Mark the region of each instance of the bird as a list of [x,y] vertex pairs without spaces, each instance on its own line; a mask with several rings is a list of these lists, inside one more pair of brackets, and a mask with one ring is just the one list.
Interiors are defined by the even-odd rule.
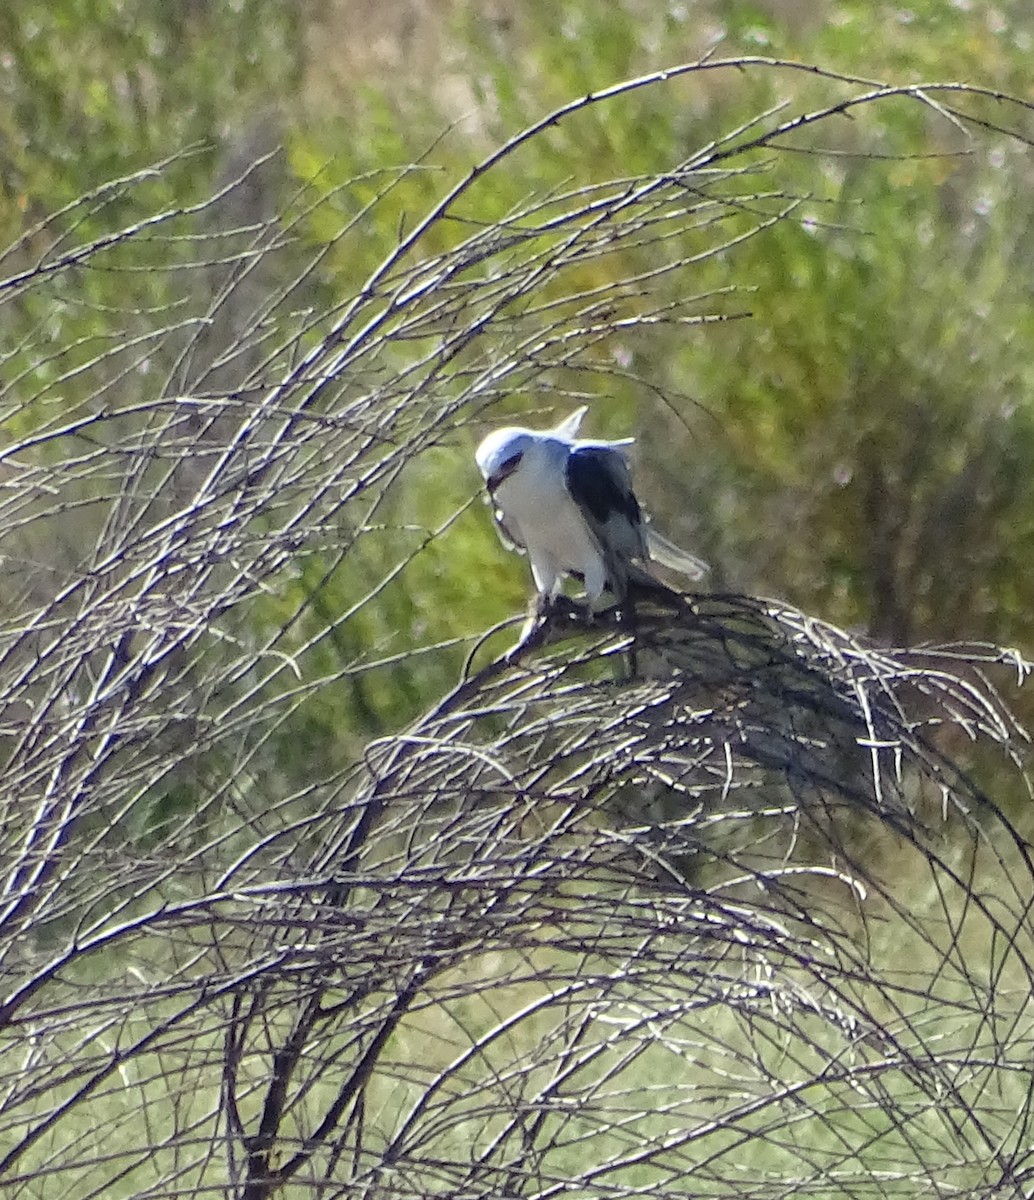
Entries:
[[630,581],[656,588],[661,585],[649,569],[654,562],[700,581],[708,570],[707,564],[667,540],[653,528],[633,492],[627,448],[635,442],[632,438],[610,441],[577,437],[587,406],[583,406],[547,431],[512,426],[492,431],[479,443],[475,457],[492,502],[497,529],[505,546],[528,555],[539,603],[547,607],[559,594],[567,575],[582,583],[590,613],[624,602]]

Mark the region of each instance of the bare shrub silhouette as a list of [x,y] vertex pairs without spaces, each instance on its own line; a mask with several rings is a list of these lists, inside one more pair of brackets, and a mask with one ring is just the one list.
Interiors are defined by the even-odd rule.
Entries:
[[[238,202],[252,171],[198,207],[96,232],[146,177],[111,184],[25,236],[0,296],[23,340],[6,348],[0,536],[6,571],[0,661],[4,689],[0,940],[0,1178],[10,1196],[608,1196],[1029,1196],[1032,869],[1026,844],[980,779],[1021,789],[1024,738],[995,689],[996,671],[1028,672],[1022,657],[989,647],[882,650],[783,605],[742,596],[637,595],[633,621],[561,611],[517,652],[493,658],[471,630],[474,669],[406,730],[371,740],[359,761],[287,771],[277,737],[328,680],[307,675],[308,652],[352,613],[298,633],[308,596],[270,622],[262,599],[281,595],[299,559],[349,563],[376,530],[380,506],[429,450],[516,389],[549,387],[562,371],[593,370],[592,349],[614,329],[730,318],[738,308],[692,290],[692,265],[809,208],[773,184],[764,164],[846,113],[897,100],[922,106],[951,130],[1022,132],[1025,105],[962,85],[889,88],[829,77],[842,93],[801,116],[767,112],[656,176],[574,186],[484,226],[465,200],[503,158],[584,108],[697,72],[809,68],[744,60],[695,64],[576,101],[493,154],[399,241],[398,249],[339,309],[320,302],[322,247],[307,256],[295,226],[314,199],[302,193],[248,218]],[[109,272],[126,287],[126,323],[105,337],[47,348],[42,317]],[[642,272],[585,283],[584,264],[692,233],[693,248]],[[357,613],[423,549],[402,550],[381,579],[356,579]],[[133,284],[158,271],[164,292],[147,310]],[[423,253],[428,232],[445,228],[448,249]],[[659,299],[654,284],[677,273],[687,284]],[[901,904],[902,878],[923,908]],[[338,679],[371,666],[343,660]]]

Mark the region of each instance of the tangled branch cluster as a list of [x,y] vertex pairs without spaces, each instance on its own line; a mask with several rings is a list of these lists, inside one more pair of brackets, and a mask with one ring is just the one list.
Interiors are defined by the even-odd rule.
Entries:
[[[263,164],[199,207],[97,231],[147,179],[120,180],[28,233],[6,256],[0,299],[20,337],[5,346],[0,541],[5,570],[0,669],[4,692],[0,832],[0,1180],[10,1196],[548,1196],[1029,1195],[1032,867],[1023,841],[980,786],[969,746],[997,754],[1018,782],[1023,739],[984,672],[1027,666],[992,649],[919,654],[877,649],[786,607],[739,596],[638,596],[633,623],[560,613],[519,651],[475,672],[408,729],[373,741],[360,762],[318,764],[301,782],[278,759],[278,733],[328,681],[307,675],[310,652],[377,596],[385,579],[360,580],[353,610],[317,626],[285,600],[296,562],[318,556],[328,573],[354,559],[385,501],[423,455],[500,397],[591,364],[593,347],[615,329],[728,316],[700,298],[657,300],[649,276],[586,287],[579,268],[624,249],[692,234],[693,248],[655,274],[682,272],[793,213],[803,201],[763,187],[757,157],[848,109],[902,95],[960,123],[966,89],[876,89],[846,79],[846,98],[796,119],[769,114],[657,176],[571,189],[417,257],[499,160],[569,112],[553,114],[459,184],[340,309],[322,300],[321,250],[306,257],[294,240],[312,197],[267,215],[234,207]],[[127,283],[160,269],[167,292],[159,309],[129,305],[117,332],[61,343],[61,313],[112,272]],[[923,911],[903,910],[895,883],[901,874],[929,881]],[[572,105],[570,111],[666,81],[661,75]],[[42,312],[58,327],[57,349],[48,346]]]

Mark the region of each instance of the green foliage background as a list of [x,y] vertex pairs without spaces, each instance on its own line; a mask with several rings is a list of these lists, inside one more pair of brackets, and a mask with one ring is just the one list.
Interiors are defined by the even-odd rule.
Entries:
[[[1029,638],[1032,508],[1028,477],[1031,441],[1031,170],[1028,152],[991,133],[980,145],[959,137],[933,112],[893,102],[821,133],[814,158],[797,153],[771,164],[770,190],[815,199],[806,222],[790,218],[726,254],[674,276],[674,289],[741,289],[725,309],[750,308],[750,320],[604,343],[596,380],[544,380],[541,393],[516,400],[549,413],[568,411],[564,387],[593,398],[592,426],[608,433],[635,431],[643,447],[639,485],[664,525],[715,563],[715,584],[787,596],[804,607],[896,643],[978,637],[1025,644]],[[445,117],[422,90],[368,90],[350,99],[347,139],[332,120],[298,131],[296,167],[313,178],[331,162],[334,182],[370,172],[367,190],[351,191],[351,212],[372,199],[385,162],[419,160],[428,167],[392,190],[364,225],[365,259],[347,242],[334,259],[342,274],[387,252],[399,230],[489,147],[570,98],[670,63],[713,40],[720,55],[753,52],[800,59],[874,79],[979,79],[1025,95],[1032,23],[1023,7],[830,4],[802,18],[798,6],[532,3],[517,4],[503,33],[474,10],[459,14],[464,73],[478,104],[471,134],[461,127],[436,144]],[[533,191],[656,169],[789,96],[817,105],[832,95],[829,85],[759,69],[742,80],[696,77],[580,113],[522,151],[472,195],[472,217],[491,221]],[[421,595],[443,633],[484,625],[517,599],[514,564],[490,574],[461,609],[438,600],[439,581],[414,570],[405,587]],[[484,514],[476,513],[453,533],[456,564],[483,562]],[[690,239],[643,250],[641,270],[696,249]]]
[[[552,373],[485,419],[529,410],[548,420],[588,398],[593,430],[640,437],[639,486],[662,526],[713,562],[715,586],[782,595],[811,611],[899,643],[967,637],[1027,643],[1034,504],[1027,481],[1034,430],[1031,403],[1031,170],[1028,152],[994,133],[968,143],[932,110],[891,102],[822,132],[812,155],[798,151],[769,162],[757,185],[774,196],[809,199],[805,209],[725,252],[658,280],[658,293],[733,291],[700,308],[750,319],[603,339],[594,372]],[[372,50],[380,31],[361,27],[347,6],[241,0],[179,5],[115,0],[20,1],[0,13],[0,229],[13,247],[3,262],[13,279],[35,262],[41,217],[174,155],[171,166],[99,192],[95,203],[68,211],[78,238],[190,208],[283,140],[288,166],[269,187],[299,245],[326,249],[307,299],[329,307],[353,294],[422,214],[491,148],[570,98],[705,52],[778,55],[876,79],[972,79],[1024,94],[1034,22],[1023,6],[794,4],[525,1],[508,5],[386,6],[434,36],[434,59],[388,75]],[[524,566],[501,551],[479,503],[449,521],[477,489],[469,454],[483,425],[477,420],[403,477],[344,570],[332,554],[307,558],[278,593],[244,618],[258,636],[294,616],[291,650],[306,648],[301,670],[327,683],[296,710],[281,751],[303,770],[309,754],[348,759],[369,735],[398,727],[454,681],[468,638],[521,606],[528,586]],[[63,298],[8,286],[0,367],[8,437],[57,425],[95,379],[78,370],[127,344],[140,347],[135,370],[111,371],[120,404],[146,400],[158,385],[203,386],[178,360],[145,354],[154,331],[201,309],[166,266],[198,257],[189,212],[180,225],[134,242],[131,261],[65,276]],[[520,149],[469,191],[461,210],[470,223],[496,220],[532,195],[662,168],[781,100],[819,104],[833,94],[824,80],[763,68],[699,75],[588,108]],[[643,272],[700,252],[704,243],[688,230],[620,265]],[[401,538],[414,557],[370,605],[356,603],[392,567]],[[439,223],[413,253],[428,256],[448,247],[450,223]],[[616,262],[602,257],[581,283],[603,283]],[[69,546],[26,548],[60,567]],[[348,79],[332,72],[347,43]]]
[[[364,505],[358,503],[209,631],[207,680],[225,660],[232,731],[178,725],[168,736],[168,773],[147,793],[90,814],[110,846],[191,848],[233,823],[219,854],[250,856],[249,818],[289,827],[322,781],[342,778],[375,738],[400,728],[454,685],[469,654],[502,647],[513,634],[481,636],[523,608],[530,588],[526,565],[500,547],[480,494],[471,452],[487,426],[520,415],[544,424],[587,402],[591,430],[639,439],[638,490],[664,530],[712,563],[714,589],[778,595],[812,614],[898,644],[971,638],[1031,648],[1034,418],[1034,198],[1030,149],[1000,133],[996,100],[985,99],[983,137],[964,133],[931,104],[881,102],[751,162],[751,174],[708,183],[720,219],[580,262],[564,284],[548,277],[529,303],[563,305],[620,277],[648,276],[656,309],[687,302],[707,322],[608,329],[578,363],[527,374],[527,387],[474,405],[463,399],[463,357],[430,387],[452,419]],[[963,79],[1030,99],[1034,18],[1026,5],[791,3],[517,0],[488,4],[292,0],[18,0],[0,7],[0,245],[0,438],[22,446],[13,472],[68,454],[68,428],[85,414],[130,413],[116,435],[139,440],[144,493],[149,410],[159,397],[228,397],[241,404],[314,345],[427,212],[494,149],[555,108],[628,78],[702,56],[762,55],[890,82]],[[822,107],[838,94],[831,79],[758,61],[745,70],[705,71],[573,112],[499,161],[406,254],[399,270],[426,262],[540,197],[543,224],[564,193],[671,168],[722,136],[748,143],[756,116],[789,101],[795,112]],[[90,472],[87,440],[65,462],[69,499],[13,530],[0,597],[12,611],[41,609],[67,582],[96,572],[106,502],[123,484]],[[341,385],[354,391],[419,374],[421,341],[398,339]],[[237,678],[233,653],[240,647],[286,667]],[[38,943],[57,946],[78,916],[75,894]],[[133,911],[132,881],[115,870],[103,901]],[[205,470],[207,417],[186,426]],[[190,894],[191,869],[170,869],[169,894]],[[864,848],[893,874],[895,848],[883,842]],[[421,1047],[435,1036],[407,1028],[400,1039]],[[225,192],[228,210],[205,203]]]
[[[1031,188],[1029,154],[993,135],[962,153],[947,123],[913,105],[886,105],[847,122],[821,157],[796,153],[770,165],[771,192],[813,198],[807,223],[791,218],[659,287],[740,290],[715,309],[751,312],[750,320],[604,341],[596,378],[544,378],[537,394],[513,397],[499,413],[531,409],[550,419],[588,396],[592,429],[640,437],[640,487],[660,523],[715,564],[714,585],[780,594],[829,618],[899,642],[962,637],[1027,641],[1034,504],[1030,496]],[[69,217],[81,235],[190,206],[227,179],[234,163],[284,140],[291,172],[276,183],[304,244],[326,246],[319,301],[350,296],[408,227],[489,149],[564,101],[706,50],[783,56],[895,82],[932,77],[986,81],[1021,94],[1028,86],[1031,20],[1022,6],[828,4],[801,18],[796,5],[587,3],[528,0],[491,11],[461,5],[415,19],[449,21],[435,36],[465,109],[430,70],[379,78],[376,64],[327,92],[336,39],[313,36],[326,26],[363,39],[344,8],[248,1],[179,6],[99,0],[46,4],[20,0],[0,14],[4,62],[0,92],[0,229],[15,246],[4,265],[17,271],[33,263],[34,221],[96,188],[189,149],[187,157]],[[414,559],[375,604],[361,607],[307,654],[305,670],[329,679],[318,700],[301,706],[287,742],[314,747],[339,740],[350,754],[368,734],[399,726],[455,678],[461,650],[409,658],[400,653],[474,634],[522,604],[527,572],[499,548],[478,504]],[[658,169],[785,97],[829,98],[825,83],[761,68],[736,78],[703,75],[591,108],[520,150],[471,191],[463,206],[471,221],[491,222],[534,193]],[[75,409],[76,367],[183,310],[174,275],[139,267],[193,251],[160,236],[136,250],[135,275],[83,270],[63,303],[16,295],[5,305],[2,380],[10,436]],[[382,577],[402,536],[416,549],[477,487],[469,456],[481,425],[412,471],[362,547],[370,586]],[[347,572],[310,558],[254,623],[276,624],[297,609],[297,646],[364,594],[353,557]],[[641,251],[640,270],[700,249],[688,235]],[[118,381],[143,400],[175,363],[148,363],[149,373]],[[417,253],[434,254],[449,227],[440,225]]]

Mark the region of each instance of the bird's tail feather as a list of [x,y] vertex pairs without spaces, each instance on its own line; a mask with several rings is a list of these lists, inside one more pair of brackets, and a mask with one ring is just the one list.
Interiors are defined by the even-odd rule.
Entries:
[[677,546],[655,530],[652,526],[647,526],[646,531],[649,554],[651,559],[660,565],[679,572],[693,580],[700,580],[709,572],[708,564]]

